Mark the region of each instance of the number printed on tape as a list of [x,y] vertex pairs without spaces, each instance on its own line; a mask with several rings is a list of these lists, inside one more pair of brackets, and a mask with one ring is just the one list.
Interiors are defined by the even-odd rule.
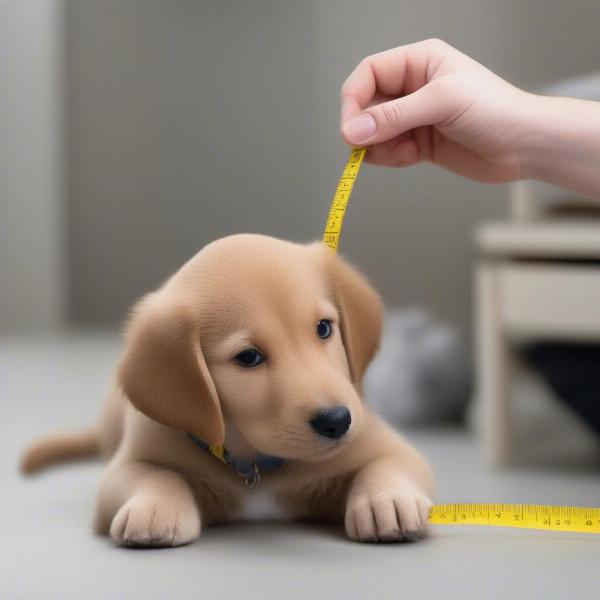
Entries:
[[600,508],[518,504],[483,504],[472,503],[462,504],[434,505],[430,510],[429,521],[434,524],[447,524],[484,525],[573,532],[600,533]]

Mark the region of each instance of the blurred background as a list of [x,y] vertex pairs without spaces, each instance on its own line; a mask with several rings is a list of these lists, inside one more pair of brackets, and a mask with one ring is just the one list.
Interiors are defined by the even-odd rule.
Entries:
[[[3,0],[0,5],[0,333],[11,335],[69,331],[117,332],[135,299],[154,288],[206,243],[233,232],[257,232],[305,242],[320,237],[328,204],[348,151],[338,136],[339,89],[346,76],[363,57],[385,49],[431,37],[442,38],[521,87],[532,91],[589,76],[598,67],[600,10],[595,1],[526,0],[394,1],[258,1],[248,2],[128,0]],[[402,171],[366,166],[361,173],[345,223],[341,251],[364,271],[381,292],[391,316],[386,352],[371,378],[374,395],[401,388],[401,395],[448,406],[438,416],[461,415],[471,393],[472,366],[477,302],[473,284],[475,270],[490,248],[475,240],[482,223],[529,219],[533,212],[523,200],[532,190],[478,184],[426,164]],[[443,393],[414,391],[422,370]],[[425,340],[422,360],[414,362],[415,335]],[[413,373],[400,383],[381,376],[392,371]],[[600,96],[597,74],[582,94]],[[569,95],[583,88],[577,84],[561,91]],[[513,260],[514,247],[503,253]]]
[[[68,325],[118,325],[132,304],[209,241],[232,232],[258,232],[296,240],[317,239],[347,151],[338,135],[338,89],[350,70],[367,54],[430,37],[441,37],[526,90],[597,68],[599,11],[596,1],[525,0],[396,1],[254,1],[250,2],[125,0],[17,0],[0,2],[0,273],[1,281],[0,324],[4,330],[38,329]],[[361,174],[345,224],[342,251],[372,279],[389,306],[423,305],[466,330],[470,323],[474,225],[507,213],[506,187],[475,184],[427,164],[403,172],[367,166]]]
[[[14,473],[20,451],[37,435],[90,422],[96,414],[121,347],[118,332],[132,303],[159,284],[207,242],[234,232],[256,232],[299,241],[319,239],[331,197],[348,152],[338,135],[338,89],[363,56],[430,37],[440,37],[523,89],[600,99],[600,6],[597,0],[294,0],[0,0],[0,478],[9,493],[0,495],[0,512],[13,515],[7,530],[13,568],[7,578],[14,597],[46,595],[59,572],[69,573],[70,590],[122,593],[118,577],[104,578],[97,562],[72,570],[80,547],[115,568],[107,548],[88,538],[87,522],[101,466],[63,468],[61,478],[26,483]],[[600,433],[600,232],[597,206],[562,190],[526,183],[509,186],[477,184],[426,164],[401,171],[363,166],[345,222],[340,250],[379,288],[388,309],[383,349],[367,378],[367,399],[395,425],[405,429],[434,465],[441,500],[598,504],[598,437]],[[565,548],[554,567],[536,580],[528,569],[522,576],[570,594],[582,581],[568,577],[584,568],[577,546]],[[428,557],[402,572],[400,560],[388,571],[410,578],[425,564],[438,575],[448,568],[444,545],[423,546]],[[478,573],[502,579],[502,585],[488,585],[485,596],[513,582],[514,551],[508,544],[505,559]],[[172,597],[158,569],[135,581],[147,597]],[[527,548],[522,560],[544,553],[534,545]],[[57,550],[52,540],[69,538],[74,542]],[[478,550],[464,565],[488,555]],[[39,567],[35,579],[26,574],[32,564]],[[420,586],[438,581],[427,574]]]

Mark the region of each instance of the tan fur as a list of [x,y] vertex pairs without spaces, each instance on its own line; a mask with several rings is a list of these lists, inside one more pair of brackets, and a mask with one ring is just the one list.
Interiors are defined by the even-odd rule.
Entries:
[[100,446],[97,429],[93,428],[86,431],[51,435],[35,442],[22,457],[21,466],[21,472],[28,474],[32,474],[53,464],[80,458],[85,458],[99,454]]
[[[256,235],[236,235],[210,243],[155,292],[136,306],[129,324],[125,352],[117,370],[117,385],[108,398],[101,421],[98,440],[105,454],[113,455],[101,483],[94,524],[101,533],[109,533],[115,542],[124,545],[176,546],[197,539],[202,526],[238,520],[250,493],[235,472],[195,446],[186,435],[189,431],[214,444],[224,443],[232,454],[250,459],[259,452],[284,457],[287,463],[276,471],[263,473],[262,482],[292,518],[310,518],[344,522],[349,538],[364,541],[394,541],[413,538],[424,532],[433,491],[432,473],[424,460],[406,441],[367,409],[360,399],[360,381],[377,348],[381,332],[382,306],[377,294],[360,274],[320,243],[301,245]],[[340,440],[326,439],[312,431],[309,421],[317,410],[342,404],[352,412],[352,426]],[[257,346],[266,356],[266,362],[253,369],[243,369],[232,358],[247,345]],[[314,329],[321,318],[333,321],[333,336],[322,341]]]

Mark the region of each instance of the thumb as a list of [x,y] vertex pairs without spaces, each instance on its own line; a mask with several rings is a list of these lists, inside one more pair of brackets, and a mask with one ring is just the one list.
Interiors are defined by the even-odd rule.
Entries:
[[347,143],[353,145],[373,144],[390,140],[405,132],[421,126],[433,125],[440,122],[452,114],[456,103],[452,94],[441,94],[438,87],[433,83],[429,83],[411,94],[367,108],[361,113],[347,120],[342,127],[342,136]]

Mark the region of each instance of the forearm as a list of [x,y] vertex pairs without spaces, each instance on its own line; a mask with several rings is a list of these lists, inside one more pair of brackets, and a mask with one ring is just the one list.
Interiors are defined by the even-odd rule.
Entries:
[[523,178],[545,181],[574,191],[588,197],[600,200],[600,103],[591,101],[566,98],[534,96],[529,109],[527,130],[522,137],[521,161]]

